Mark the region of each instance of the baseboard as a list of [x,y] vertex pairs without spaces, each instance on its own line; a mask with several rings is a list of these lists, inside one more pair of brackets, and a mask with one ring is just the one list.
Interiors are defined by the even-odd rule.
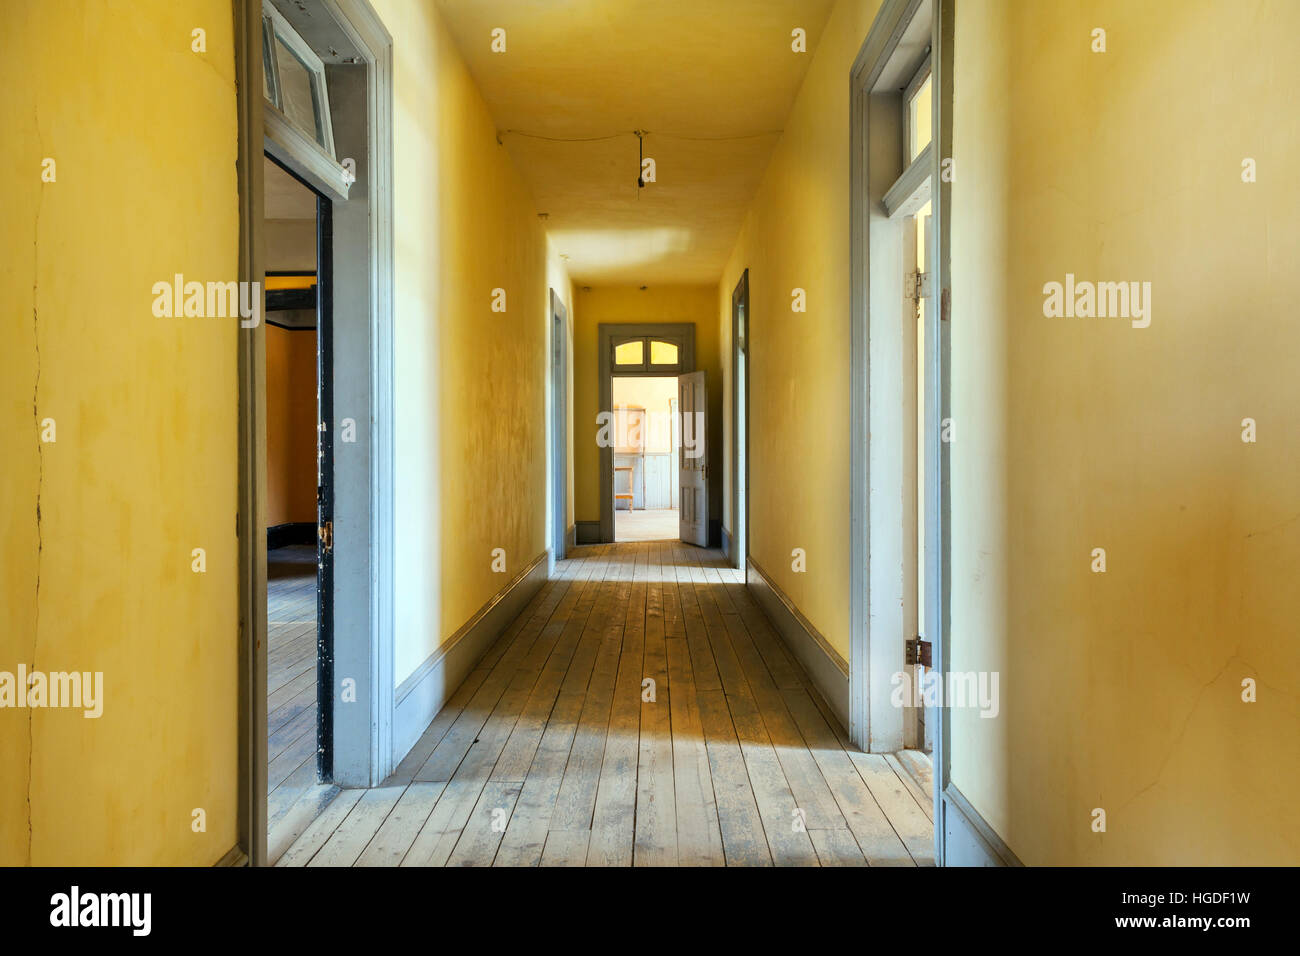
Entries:
[[601,543],[600,521],[575,521],[576,544],[580,545],[595,544]]
[[576,525],[570,525],[567,529],[565,535],[565,547],[566,555],[575,547],[577,542],[576,535]]
[[509,624],[518,616],[546,581],[550,554],[549,549],[540,554],[396,688],[392,727],[394,766],[400,763],[452,694]]
[[267,549],[271,550],[292,545],[308,545],[315,544],[317,527],[314,522],[292,522],[272,526],[267,528]]
[[240,846],[236,845],[229,850],[221,859],[214,864],[214,867],[245,867],[249,865],[248,856]]
[[849,664],[811,624],[749,555],[746,561],[746,583],[818,690],[845,727],[849,726]]
[[733,543],[731,534],[724,524],[721,528],[721,548],[723,555],[729,559],[732,559],[732,549]]
[[942,794],[940,811],[943,818],[937,823],[943,827],[944,866],[1000,867],[1005,866],[1018,867],[1023,865],[1014,854],[956,788],[949,784]]

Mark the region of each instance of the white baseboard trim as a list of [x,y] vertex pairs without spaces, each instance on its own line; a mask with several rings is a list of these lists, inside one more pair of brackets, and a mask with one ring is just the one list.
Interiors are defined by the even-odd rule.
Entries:
[[940,811],[942,819],[936,823],[944,828],[944,866],[1001,867],[1005,866],[1018,867],[1023,865],[1009,848],[956,788],[949,784],[942,794]]
[[849,726],[849,664],[811,624],[753,560],[752,556],[746,556],[746,584],[826,701],[845,728]]
[[396,688],[392,733],[394,752],[393,766],[397,766],[418,740],[448,699],[500,635],[523,610],[547,580],[550,553],[549,548],[539,555]]

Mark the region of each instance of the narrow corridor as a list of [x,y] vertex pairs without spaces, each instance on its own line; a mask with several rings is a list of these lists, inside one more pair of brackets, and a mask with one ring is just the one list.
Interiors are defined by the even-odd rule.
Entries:
[[933,865],[931,801],[893,756],[863,754],[853,747],[721,554],[669,541],[578,547],[462,684],[394,774],[380,788],[341,791],[278,861],[285,865]]

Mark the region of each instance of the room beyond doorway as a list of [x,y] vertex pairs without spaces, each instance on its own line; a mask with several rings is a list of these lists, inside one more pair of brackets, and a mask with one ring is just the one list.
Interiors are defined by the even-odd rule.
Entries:
[[615,541],[677,540],[679,536],[678,456],[681,443],[678,407],[678,381],[676,376],[652,377],[614,376],[612,382],[614,439],[613,458]]

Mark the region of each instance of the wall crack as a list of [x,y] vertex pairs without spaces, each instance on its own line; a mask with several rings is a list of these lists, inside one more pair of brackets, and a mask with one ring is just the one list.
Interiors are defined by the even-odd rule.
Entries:
[[[41,182],[33,230],[33,295],[32,304],[35,368],[32,402],[38,461],[38,482],[36,491],[35,510],[37,545],[35,568],[35,608],[29,674],[35,674],[39,639],[41,572],[43,548],[43,532],[41,508],[44,478],[44,464],[39,407],[39,393],[41,374],[41,357],[39,337],[39,227],[45,188]],[[28,834],[26,860],[28,866],[32,864],[33,835],[33,818],[32,795],[34,740],[34,709],[28,707],[28,760],[26,789],[27,823]],[[45,153],[39,131],[39,117],[37,113],[35,123],[40,152]]]

